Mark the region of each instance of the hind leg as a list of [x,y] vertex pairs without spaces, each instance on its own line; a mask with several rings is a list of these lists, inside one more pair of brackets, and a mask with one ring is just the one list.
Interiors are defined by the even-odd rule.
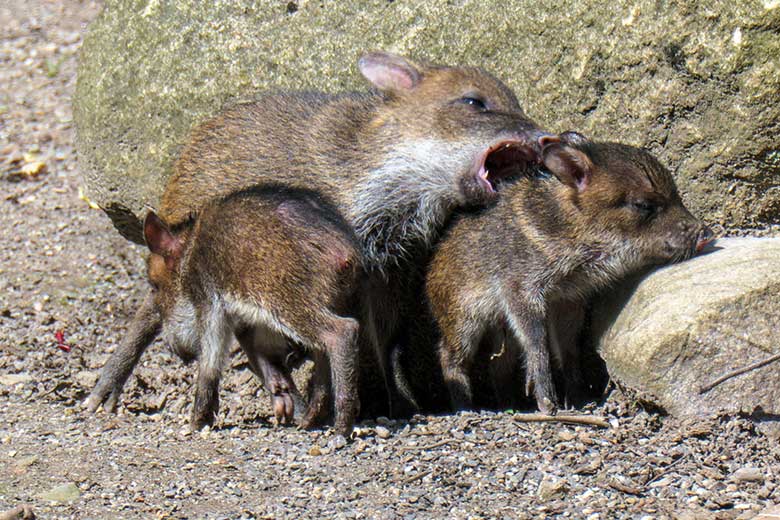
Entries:
[[458,323],[450,330],[442,330],[442,338],[439,343],[438,351],[444,379],[449,392],[452,409],[454,411],[473,408],[473,393],[469,373],[479,349],[480,340],[483,334],[483,329],[478,320],[470,317],[463,317],[462,321]]
[[285,368],[278,366],[262,356],[258,356],[256,360],[260,370],[266,387],[271,394],[271,404],[278,424],[293,424],[296,407],[296,401],[300,402],[298,390],[291,376],[291,373]]
[[332,397],[331,368],[327,355],[324,352],[316,351],[313,354],[314,367],[313,372],[308,384],[307,393],[308,407],[299,425],[305,429],[315,428],[322,425],[327,419],[330,413]]
[[[285,366],[284,362],[275,358],[282,356],[270,356],[266,354],[268,350],[263,348],[256,343],[256,337],[262,337],[253,328],[239,331],[236,335],[243,350],[247,356],[248,362],[251,369],[261,380],[265,389],[271,393],[271,406],[278,424],[293,424],[296,408],[301,411],[303,403],[297,388],[293,381],[289,368]],[[284,350],[288,349],[285,342]]]
[[364,314],[361,324],[361,345],[370,346],[372,368],[376,368],[381,379],[378,390],[384,391],[384,401],[378,411],[391,417],[395,416],[398,399],[391,371],[391,356],[389,344],[391,339],[395,334],[396,325],[398,321],[397,310],[394,306],[386,304],[393,299],[387,294],[387,287],[372,280],[368,289],[364,289],[363,293],[373,295],[365,304]]
[[522,392],[517,389],[516,381],[519,368],[521,351],[513,337],[507,331],[505,327],[497,327],[486,335],[486,344],[490,347],[487,351],[488,357],[488,366],[494,399],[493,406],[498,409],[517,408],[521,401],[519,397]]
[[154,292],[150,289],[135,316],[129,328],[127,336],[102,369],[99,381],[84,403],[85,408],[92,413],[102,405],[106,411],[112,412],[116,410],[123,387],[146,348],[157,336],[161,330],[162,319],[158,309],[154,302]]
[[443,373],[444,380],[449,393],[452,412],[465,409],[470,409],[473,404],[473,394],[470,379],[468,374],[471,363],[459,356],[457,352],[450,348],[447,343],[443,341],[439,343],[438,350]]
[[358,359],[358,322],[353,318],[331,317],[319,336],[319,343],[323,346],[328,358],[335,415],[335,430],[346,437],[351,433],[356,417],[358,406],[357,390],[358,386],[358,373],[357,369]]

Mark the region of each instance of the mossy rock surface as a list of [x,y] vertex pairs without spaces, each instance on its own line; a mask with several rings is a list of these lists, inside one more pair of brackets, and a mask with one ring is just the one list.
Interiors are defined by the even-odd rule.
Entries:
[[738,2],[716,0],[698,8],[687,2],[664,1],[602,2],[565,0],[549,3],[498,0],[472,1],[303,1],[295,2],[223,0],[214,1],[108,0],[101,16],[92,25],[83,45],[74,110],[89,197],[107,211],[125,237],[140,240],[138,217],[156,205],[179,148],[193,126],[231,103],[256,96],[260,91],[285,89],[333,91],[364,88],[354,63],[364,50],[384,49],[440,63],[480,65],[501,77],[516,91],[527,112],[549,130],[576,129],[595,138],[617,140],[647,147],[675,171],[685,201],[697,215],[728,228],[763,228],[780,222],[780,2],[773,0]]

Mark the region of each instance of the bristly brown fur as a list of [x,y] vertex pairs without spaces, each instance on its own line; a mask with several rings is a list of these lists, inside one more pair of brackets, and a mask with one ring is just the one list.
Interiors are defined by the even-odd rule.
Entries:
[[424,65],[391,54],[373,53],[361,57],[359,68],[379,92],[331,95],[319,93],[284,93],[261,97],[257,101],[233,107],[195,129],[176,163],[161,203],[160,215],[174,225],[201,209],[209,201],[258,183],[273,182],[316,190],[332,200],[356,234],[371,278],[366,339],[375,349],[375,361],[390,394],[394,393],[387,370],[387,345],[398,331],[395,317],[403,291],[405,273],[419,252],[428,250],[453,209],[464,206],[485,206],[496,198],[474,171],[487,147],[509,138],[522,144],[531,155],[538,152],[537,140],[543,133],[526,117],[512,92],[503,83],[481,69]]
[[670,172],[644,150],[615,143],[596,143],[562,133],[563,143],[550,146],[542,153],[546,171],[536,178],[521,178],[504,189],[497,205],[484,211],[462,215],[453,222],[435,252],[427,272],[426,293],[440,335],[439,354],[444,377],[455,409],[472,406],[470,372],[481,344],[488,340],[490,352],[508,351],[489,363],[500,403],[511,406],[510,389],[517,387],[517,362],[524,353],[527,367],[526,392],[532,391],[542,412],[553,413],[558,405],[549,358],[551,350],[562,368],[567,385],[567,397],[574,398],[579,390],[580,376],[575,343],[578,317],[589,295],[644,267],[681,260],[694,254],[698,244],[711,238],[711,232],[684,208]]
[[[245,189],[205,206],[191,225],[180,225],[175,233],[158,219],[148,216],[145,230],[150,251],[149,277],[152,284],[151,303],[143,307],[130,331],[142,331],[119,349],[103,370],[100,382],[87,403],[93,410],[113,394],[119,395],[123,384],[141,354],[161,328],[169,344],[184,358],[198,358],[199,368],[191,423],[195,429],[212,423],[217,412],[219,382],[231,340],[235,335],[247,355],[250,366],[272,394],[273,410],[281,422],[292,422],[296,400],[301,401],[291,377],[288,359],[297,349],[311,356],[316,363],[308,410],[301,423],[305,426],[319,424],[334,406],[338,433],[349,435],[357,412],[358,300],[363,269],[361,252],[353,230],[325,198],[311,191],[274,186]],[[153,315],[154,331],[149,331],[149,314]]]

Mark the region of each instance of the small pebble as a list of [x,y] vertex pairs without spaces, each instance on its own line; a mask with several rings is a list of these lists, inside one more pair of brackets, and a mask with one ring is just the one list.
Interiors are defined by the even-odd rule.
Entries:
[[571,432],[567,430],[563,430],[558,433],[558,438],[562,441],[567,442],[573,440],[576,436]]
[[347,445],[347,441],[343,435],[335,435],[328,443],[328,447],[332,450],[338,450],[342,448]]
[[764,482],[764,475],[762,471],[758,468],[754,467],[744,467],[735,471],[732,476],[736,480],[742,482]]
[[382,439],[386,439],[390,437],[391,433],[389,429],[383,426],[376,426],[375,430],[377,437],[381,438]]

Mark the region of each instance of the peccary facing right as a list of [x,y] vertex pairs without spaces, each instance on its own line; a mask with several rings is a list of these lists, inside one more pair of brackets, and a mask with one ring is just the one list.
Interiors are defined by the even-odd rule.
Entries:
[[[175,165],[159,207],[162,219],[174,226],[186,220],[212,200],[253,185],[270,182],[316,190],[330,199],[357,235],[369,276],[366,288],[366,318],[361,325],[361,342],[371,346],[372,361],[361,364],[380,373],[380,378],[361,377],[361,385],[382,379],[389,403],[385,409],[361,409],[368,413],[394,414],[392,381],[388,372],[388,347],[399,333],[398,316],[407,299],[418,298],[404,287],[410,271],[415,270],[418,256],[426,253],[455,208],[486,205],[495,200],[497,182],[520,173],[539,160],[539,138],[548,135],[526,116],[513,93],[503,83],[485,71],[474,67],[451,67],[420,63],[385,52],[363,54],[358,63],[359,70],[376,90],[369,93],[278,93],[228,109],[195,129]],[[364,404],[371,406],[380,399],[371,399]]]
[[503,190],[498,205],[479,213],[464,214],[455,221],[434,254],[427,273],[426,294],[441,336],[439,347],[440,360],[453,407],[458,410],[472,405],[472,392],[469,371],[481,345],[489,344],[494,354],[489,366],[493,379],[504,380],[496,386],[507,389],[507,374],[513,374],[523,352],[526,359],[526,395],[532,392],[541,411],[554,414],[558,402],[552,376],[549,351],[557,356],[570,394],[576,394],[580,381],[577,353],[571,340],[573,324],[556,328],[554,320],[575,320],[588,295],[644,267],[688,259],[713,239],[711,230],[691,215],[683,205],[670,172],[646,151],[621,144],[591,142],[580,135],[569,131],[556,138],[546,139],[542,155],[544,168],[536,178],[523,178]]

